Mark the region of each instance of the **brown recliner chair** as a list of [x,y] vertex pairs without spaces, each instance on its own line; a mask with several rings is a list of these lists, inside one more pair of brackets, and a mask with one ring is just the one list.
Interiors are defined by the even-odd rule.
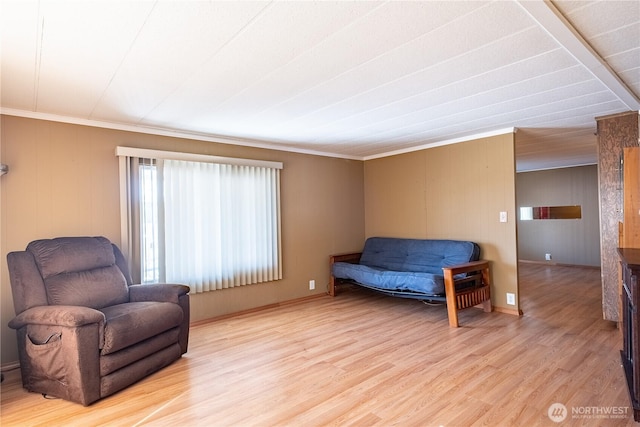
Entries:
[[7,258],[16,316],[8,325],[17,331],[18,347],[23,385],[27,390],[57,397],[87,405],[122,389],[179,359],[187,350],[189,327],[189,286],[168,284],[133,285],[125,260],[119,249],[104,237],[68,237],[30,242],[25,251],[8,253]]

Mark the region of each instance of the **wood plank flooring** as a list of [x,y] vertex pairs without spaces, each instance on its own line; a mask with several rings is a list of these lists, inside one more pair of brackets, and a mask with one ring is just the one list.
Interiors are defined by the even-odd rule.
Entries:
[[[591,269],[524,264],[520,268],[522,317],[471,309],[460,313],[461,328],[449,329],[445,306],[428,306],[416,301],[387,297],[356,288],[344,290],[335,298],[328,297],[243,315],[192,327],[189,352],[173,365],[108,398],[87,407],[59,400],[49,400],[22,390],[18,370],[7,372],[1,391],[0,423],[4,426],[28,425],[105,426],[553,426],[633,426],[633,419],[619,358],[621,336],[614,323],[602,320],[600,271]],[[563,423],[554,423],[547,414],[552,403],[562,403],[569,413]],[[624,413],[618,418],[602,413],[613,410]],[[584,413],[601,412],[595,417]]]

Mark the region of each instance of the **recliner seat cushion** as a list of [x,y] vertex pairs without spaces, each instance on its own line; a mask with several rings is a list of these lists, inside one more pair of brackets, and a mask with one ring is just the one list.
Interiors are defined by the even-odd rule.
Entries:
[[104,330],[104,343],[101,354],[106,355],[140,342],[175,327],[179,326],[183,318],[183,312],[179,305],[166,302],[133,302],[106,307],[99,310],[105,314],[106,320]]

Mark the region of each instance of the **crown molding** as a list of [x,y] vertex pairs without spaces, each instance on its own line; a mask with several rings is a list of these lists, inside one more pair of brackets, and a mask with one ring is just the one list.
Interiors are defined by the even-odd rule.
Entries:
[[371,160],[386,157],[418,151],[426,149],[459,143],[466,142],[473,140],[508,134],[514,134],[518,131],[516,127],[510,127],[471,135],[452,139],[444,140],[407,148],[364,157],[363,160]]
[[272,150],[327,157],[334,157],[355,160],[363,160],[363,157],[355,156],[341,155],[336,153],[322,152],[313,150],[287,146],[285,142],[280,143],[244,138],[239,138],[164,128],[143,126],[101,121],[47,113],[29,111],[2,107],[0,110],[0,114],[5,115],[57,122],[71,124],[115,130],[179,138],[256,148]]
[[159,128],[102,121],[38,112],[1,107],[0,114],[42,120],[122,131],[155,135],[226,144],[310,155],[361,161],[365,161],[447,145],[516,132],[517,128],[513,127],[500,129],[453,139],[438,141],[398,150],[394,150],[369,156],[356,156],[298,148],[285,145],[287,143],[280,143],[215,135],[164,128]]

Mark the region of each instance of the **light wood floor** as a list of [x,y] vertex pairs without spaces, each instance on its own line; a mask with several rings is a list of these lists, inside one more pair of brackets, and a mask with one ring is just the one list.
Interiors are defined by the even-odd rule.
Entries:
[[[335,298],[328,297],[227,319],[191,328],[190,350],[180,361],[115,395],[87,407],[59,400],[46,400],[21,388],[18,370],[9,372],[2,386],[0,423],[4,426],[23,425],[131,426],[138,425],[189,426],[320,426],[332,425],[383,426],[551,426],[558,425],[615,426],[634,425],[619,359],[620,334],[613,323],[602,320],[599,270],[522,264],[521,269],[521,317],[472,309],[460,313],[461,328],[448,328],[445,307],[430,307],[416,301],[385,297],[362,290],[346,290]],[[571,411],[606,410],[629,411],[623,418],[575,418]],[[564,403],[569,413],[562,424],[552,422],[546,412],[552,403]]]

